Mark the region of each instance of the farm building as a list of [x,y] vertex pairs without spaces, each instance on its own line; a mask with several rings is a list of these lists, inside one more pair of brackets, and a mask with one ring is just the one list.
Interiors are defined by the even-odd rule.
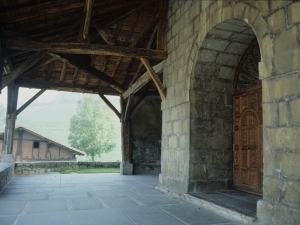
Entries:
[[[102,0],[31,1],[27,0],[5,1],[0,2],[1,42],[1,88],[8,87],[7,129],[4,136],[3,153],[8,161],[12,158],[14,122],[17,114],[25,107],[17,109],[18,87],[25,87],[42,89],[37,96],[46,90],[55,90],[94,93],[103,99],[120,119],[122,126],[122,154],[121,173],[126,174],[154,172],[159,173],[158,189],[175,195],[188,194],[234,189],[263,196],[257,203],[257,213],[253,223],[262,224],[300,224],[300,218],[300,137],[300,13],[300,1],[244,0],[202,1],[198,0]],[[104,95],[120,95],[121,113],[113,107]]]
[[[79,150],[72,147],[67,146],[56,141],[50,138],[44,136],[28,128],[20,126],[15,128],[14,134],[13,147],[13,151],[12,151],[15,156],[15,161],[18,162],[48,161],[76,161],[76,155],[85,155],[85,152]],[[4,133],[0,133],[0,149],[2,149]],[[0,152],[0,158],[2,153]]]

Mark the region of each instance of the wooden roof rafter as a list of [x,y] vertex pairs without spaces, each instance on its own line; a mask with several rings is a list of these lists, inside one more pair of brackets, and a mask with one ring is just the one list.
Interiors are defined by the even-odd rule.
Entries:
[[[163,13],[165,1],[151,0],[147,1],[133,0],[82,0],[46,1],[42,3],[30,0],[16,0],[14,1],[6,1],[6,4],[0,2],[0,22],[4,21],[3,28],[16,33],[7,36],[8,59],[12,61],[12,68],[15,69],[21,66],[28,58],[39,52],[48,52],[45,56],[25,71],[17,78],[20,84],[28,86],[31,80],[32,87],[41,87],[41,79],[50,84],[46,88],[50,89],[69,90],[89,92],[88,87],[93,93],[97,92],[115,94],[122,93],[132,85],[145,70],[140,58],[146,58],[149,68],[158,64],[167,57],[167,52],[158,48],[158,42],[163,39],[158,35],[163,35],[164,26]],[[155,83],[151,82],[144,86],[138,92],[149,93],[157,93]],[[62,40],[57,40],[70,28],[70,24],[75,25]],[[9,23],[7,19],[9,15],[12,19]],[[29,9],[33,10],[30,16]],[[158,74],[160,79],[163,74]],[[75,85],[72,89],[70,85]]]

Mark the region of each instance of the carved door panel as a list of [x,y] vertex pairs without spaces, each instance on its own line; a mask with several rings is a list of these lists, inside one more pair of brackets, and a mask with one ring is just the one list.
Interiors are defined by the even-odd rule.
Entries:
[[262,193],[262,178],[263,174],[262,151],[262,94],[261,81],[258,80],[258,76],[257,65],[250,65],[254,63],[259,64],[254,60],[248,60],[259,58],[254,56],[253,52],[254,47],[258,47],[257,42],[253,42],[246,51],[240,62],[236,73],[235,82],[235,87],[233,99],[233,129],[234,133],[233,138],[233,184],[234,188],[244,191],[261,195]]

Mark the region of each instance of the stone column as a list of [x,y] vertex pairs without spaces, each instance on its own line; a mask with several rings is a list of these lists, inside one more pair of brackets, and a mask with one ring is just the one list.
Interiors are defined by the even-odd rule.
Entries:
[[19,88],[13,81],[12,83],[8,85],[8,92],[7,107],[6,124],[4,137],[2,150],[3,152],[1,159],[1,162],[6,163],[13,163],[15,162],[15,158],[14,154],[12,154],[13,150],[14,130],[15,130],[16,110],[17,109],[18,93]]

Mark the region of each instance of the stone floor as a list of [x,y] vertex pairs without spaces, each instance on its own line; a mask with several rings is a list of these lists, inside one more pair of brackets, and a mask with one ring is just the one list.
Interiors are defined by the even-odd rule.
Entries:
[[64,175],[57,173],[49,174],[15,177],[0,195],[0,225],[7,225],[80,225],[78,224],[91,225],[96,224],[115,225],[119,224],[124,225],[130,224],[149,225],[158,225],[162,224],[171,225],[183,224],[212,225],[226,224],[227,225],[238,225],[239,223],[220,216],[213,212],[170,196],[154,189],[158,182],[157,176],[143,176],[139,175],[131,176],[122,176],[118,174],[74,174]]

